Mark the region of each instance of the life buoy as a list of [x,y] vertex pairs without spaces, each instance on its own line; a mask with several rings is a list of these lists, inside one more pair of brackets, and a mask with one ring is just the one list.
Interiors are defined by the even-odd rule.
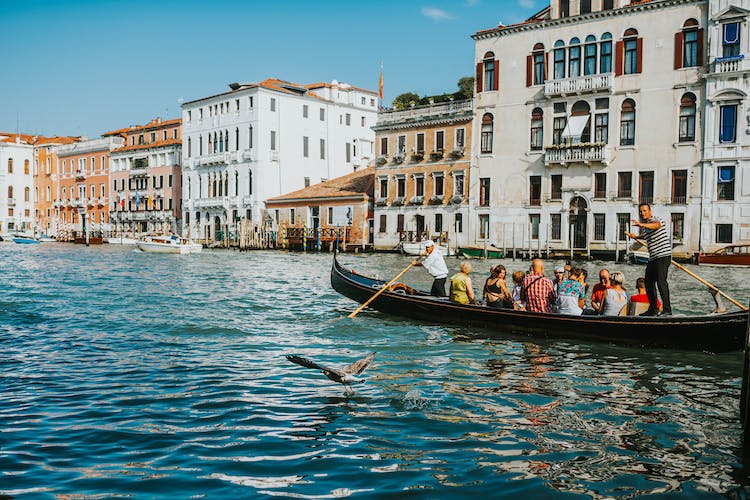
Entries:
[[389,290],[396,293],[407,295],[415,295],[415,290],[407,285],[403,283],[395,283],[389,287]]

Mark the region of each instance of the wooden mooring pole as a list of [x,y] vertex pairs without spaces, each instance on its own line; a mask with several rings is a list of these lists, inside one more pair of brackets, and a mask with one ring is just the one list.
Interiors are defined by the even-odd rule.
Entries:
[[740,399],[740,416],[742,425],[743,433],[742,445],[745,456],[750,456],[750,374],[750,315],[749,313],[746,331],[744,353],[743,374]]

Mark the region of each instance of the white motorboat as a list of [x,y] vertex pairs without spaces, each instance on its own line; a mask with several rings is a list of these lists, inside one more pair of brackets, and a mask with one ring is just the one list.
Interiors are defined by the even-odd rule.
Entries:
[[133,238],[121,236],[119,237],[110,237],[106,239],[107,243],[109,244],[132,245],[136,245],[140,240]]
[[147,236],[136,243],[138,248],[143,252],[162,253],[176,253],[180,254],[199,253],[202,251],[202,245],[191,241],[186,238],[182,238],[175,235],[164,235],[162,236]]
[[[425,242],[423,241],[421,242],[405,242],[401,243],[401,250],[404,254],[417,256],[426,254],[425,246]],[[442,255],[446,256],[450,256],[455,255],[453,251],[450,247],[442,245],[437,245],[437,248],[441,251]]]

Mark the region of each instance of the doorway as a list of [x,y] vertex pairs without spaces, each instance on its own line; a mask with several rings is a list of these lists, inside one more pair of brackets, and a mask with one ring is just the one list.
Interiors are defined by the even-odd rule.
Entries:
[[587,201],[582,197],[578,196],[571,199],[569,217],[570,215],[570,223],[572,227],[572,236],[571,234],[574,249],[587,249]]

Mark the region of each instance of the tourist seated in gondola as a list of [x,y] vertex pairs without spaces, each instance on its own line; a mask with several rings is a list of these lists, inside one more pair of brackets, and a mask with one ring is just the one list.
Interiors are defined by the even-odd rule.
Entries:
[[515,310],[525,310],[525,301],[521,299],[521,291],[524,279],[526,275],[523,271],[517,271],[512,274],[512,278],[514,285],[512,293],[513,305]]
[[488,307],[497,308],[513,308],[513,297],[507,288],[506,279],[507,270],[503,265],[497,265],[491,269],[491,273],[484,284],[483,295],[486,301]]
[[558,289],[562,282],[569,277],[569,272],[566,276],[565,268],[562,266],[557,266],[554,271],[553,285]]
[[601,269],[599,273],[599,282],[595,284],[592,290],[591,301],[591,307],[598,312],[601,308],[602,300],[604,294],[607,289],[611,288],[610,278],[611,278],[609,271],[606,269]]
[[556,300],[556,291],[551,279],[544,276],[544,262],[540,259],[534,259],[532,262],[530,275],[525,276],[521,290],[521,299],[526,301],[526,311],[546,313],[552,312],[552,307]]
[[[638,315],[648,310],[649,306],[649,300],[646,292],[645,281],[644,277],[639,277],[636,281],[636,293],[630,296],[628,312],[628,315]],[[663,310],[661,301],[657,298],[657,306],[659,311]]]
[[623,273],[617,271],[611,274],[610,279],[611,287],[605,290],[602,297],[600,306],[598,310],[600,315],[609,316],[618,316],[623,314],[628,303],[628,297],[627,292],[623,285],[625,280]]
[[465,261],[461,263],[460,272],[452,276],[450,280],[450,299],[451,301],[463,304],[476,304],[476,299],[473,290],[470,274],[472,270],[472,267],[470,262]]
[[569,278],[562,281],[557,289],[556,309],[560,314],[577,315],[581,315],[583,311],[585,303],[585,292],[583,284],[578,279],[581,273],[581,268],[572,268],[570,272]]

